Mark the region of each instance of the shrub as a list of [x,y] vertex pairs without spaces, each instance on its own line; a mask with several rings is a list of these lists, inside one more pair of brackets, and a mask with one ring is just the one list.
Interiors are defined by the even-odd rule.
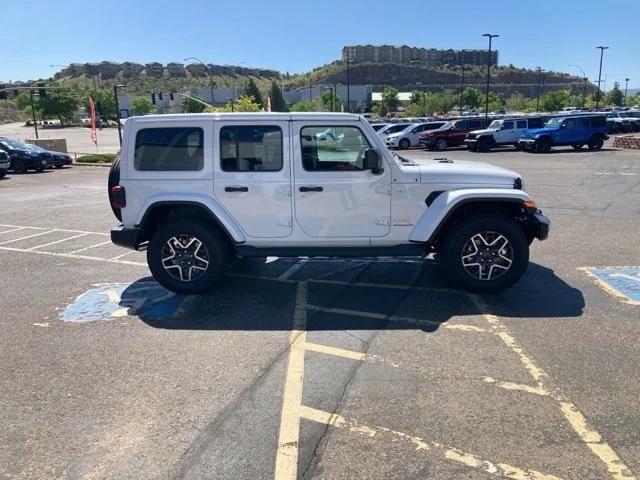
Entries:
[[86,155],[83,155],[77,158],[75,162],[82,163],[112,163],[116,157],[116,154],[90,154]]

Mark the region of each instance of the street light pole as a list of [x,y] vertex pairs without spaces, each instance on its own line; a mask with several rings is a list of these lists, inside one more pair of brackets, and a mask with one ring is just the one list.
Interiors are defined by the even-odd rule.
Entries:
[[597,112],[599,105],[600,98],[601,76],[602,70],[603,56],[604,50],[608,49],[610,47],[606,46],[598,46],[597,49],[600,49],[601,54],[600,55],[599,73],[598,82],[598,89],[596,95],[596,104],[595,108]]
[[460,114],[462,114],[463,108],[464,96],[465,70],[463,65],[461,65],[461,84],[460,91],[459,108]]
[[485,111],[485,118],[488,117],[489,91],[490,81],[491,56],[492,44],[492,39],[500,36],[496,34],[485,33],[481,36],[489,38],[489,41],[487,59],[487,71],[486,88]]
[[538,66],[537,71],[539,73],[538,82],[537,96],[536,107],[536,111],[538,114],[539,110],[539,103],[540,99],[543,80],[543,74],[544,70],[540,67],[539,68]]
[[39,139],[37,125],[35,112],[34,101],[34,89],[30,89],[30,100],[32,112],[32,116],[35,133],[36,139]]
[[626,108],[627,104],[627,94],[629,78],[625,78],[625,87],[624,98],[624,102],[623,104]]
[[118,131],[119,141],[120,146],[122,146],[122,134],[120,120],[120,113],[118,95],[118,88],[120,87],[124,87],[124,85],[119,85],[115,84],[113,87],[115,104],[116,106],[116,118]]
[[350,64],[351,62],[349,50],[347,47],[347,110],[350,114],[351,111],[350,100]]

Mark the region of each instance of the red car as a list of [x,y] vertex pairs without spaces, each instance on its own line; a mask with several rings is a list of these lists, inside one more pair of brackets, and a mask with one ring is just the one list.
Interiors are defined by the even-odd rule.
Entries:
[[448,147],[463,145],[467,135],[471,131],[483,129],[487,128],[493,119],[490,117],[483,117],[481,118],[468,118],[450,121],[445,123],[441,128],[424,132],[419,138],[419,143],[426,148],[433,150],[445,151]]

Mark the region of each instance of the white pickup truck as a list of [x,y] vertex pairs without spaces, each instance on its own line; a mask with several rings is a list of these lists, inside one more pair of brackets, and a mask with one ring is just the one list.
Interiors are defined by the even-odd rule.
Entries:
[[113,243],[134,249],[147,249],[147,261],[156,280],[171,291],[193,293],[209,290],[236,256],[330,256],[349,257],[437,255],[447,274],[459,284],[473,291],[495,292],[513,285],[525,272],[529,259],[529,244],[536,238],[543,240],[548,236],[549,222],[524,190],[519,174],[487,164],[444,159],[412,160],[391,153],[363,116],[350,114],[318,113],[222,113],[210,114],[154,115],[129,118],[125,124],[122,151],[109,176],[109,194],[113,211],[122,224],[110,232]]

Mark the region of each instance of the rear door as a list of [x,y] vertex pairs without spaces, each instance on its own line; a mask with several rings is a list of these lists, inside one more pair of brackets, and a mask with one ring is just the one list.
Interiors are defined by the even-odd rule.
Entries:
[[293,190],[296,222],[307,236],[314,238],[355,238],[380,237],[387,235],[390,230],[391,200],[390,192],[391,174],[388,165],[380,175],[363,169],[364,153],[372,144],[357,124],[336,122],[331,124],[316,122],[293,122],[294,176]]
[[497,144],[511,143],[514,132],[515,122],[512,120],[504,120],[500,128],[494,135]]
[[214,122],[214,195],[236,220],[247,235],[256,238],[278,238],[292,235],[291,167],[289,154],[290,146],[289,121],[244,121],[240,122]]

